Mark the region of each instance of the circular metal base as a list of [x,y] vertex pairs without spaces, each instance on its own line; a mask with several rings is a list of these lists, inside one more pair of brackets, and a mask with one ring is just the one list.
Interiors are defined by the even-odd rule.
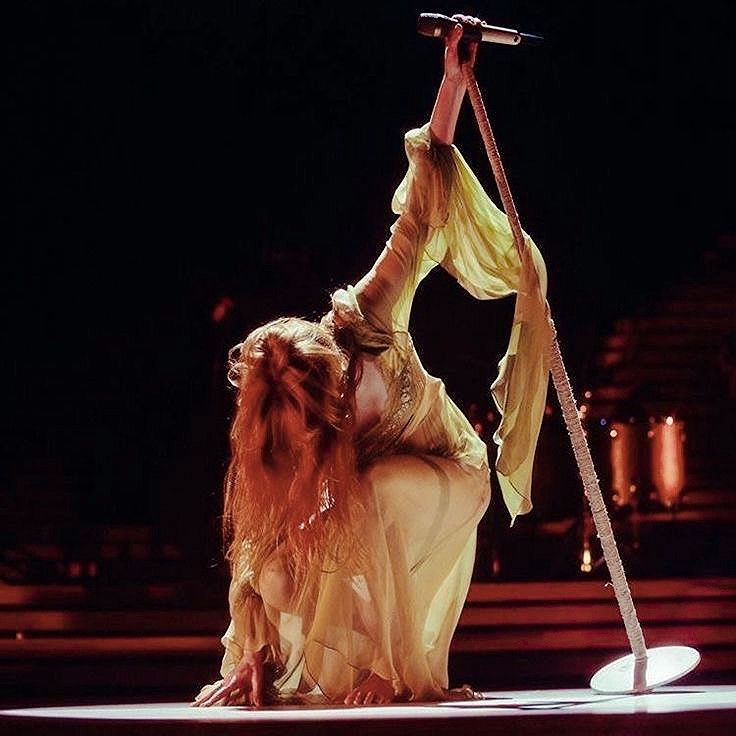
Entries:
[[676,680],[693,670],[700,663],[700,653],[691,647],[681,646],[664,646],[646,650],[647,658],[637,663],[633,653],[614,660],[597,671],[590,680],[590,688],[602,693],[639,693],[648,691]]

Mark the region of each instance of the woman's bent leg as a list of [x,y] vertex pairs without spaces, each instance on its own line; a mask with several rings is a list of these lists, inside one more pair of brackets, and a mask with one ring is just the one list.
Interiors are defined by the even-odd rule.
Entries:
[[[374,552],[373,567],[367,566],[366,584],[369,595],[362,595],[359,608],[364,625],[380,654],[377,658],[384,672],[393,672],[406,691],[406,695],[415,699],[436,699],[448,691],[447,665],[450,643],[468,591],[474,565],[477,524],[486,510],[490,496],[490,476],[486,467],[472,468],[447,458],[415,455],[397,455],[379,459],[363,476],[364,487],[374,506],[375,513],[368,526],[371,548]],[[353,691],[356,697],[367,697],[373,684],[369,679]]]

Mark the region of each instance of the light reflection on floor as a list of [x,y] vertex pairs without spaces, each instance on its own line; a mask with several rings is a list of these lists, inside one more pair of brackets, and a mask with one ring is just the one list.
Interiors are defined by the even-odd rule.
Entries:
[[288,723],[334,720],[354,721],[366,717],[375,720],[425,719],[446,718],[453,713],[461,717],[480,716],[488,718],[547,714],[554,719],[571,713],[588,715],[657,714],[714,711],[733,711],[736,719],[736,685],[717,686],[667,686],[641,695],[604,695],[585,689],[511,691],[484,692],[481,700],[439,703],[395,704],[387,706],[280,706],[258,710],[241,707],[194,708],[183,702],[24,708],[0,711],[0,719],[9,716],[36,719],[79,719],[125,721],[237,722]]

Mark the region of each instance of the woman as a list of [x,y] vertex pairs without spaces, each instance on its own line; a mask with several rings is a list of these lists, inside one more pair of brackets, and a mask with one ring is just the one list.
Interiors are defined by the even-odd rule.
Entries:
[[[546,312],[544,263],[530,238],[529,258],[520,263],[506,218],[492,203],[452,143],[466,84],[462,64],[474,65],[478,44],[463,42],[460,22],[445,40],[444,72],[429,123],[405,135],[409,168],[391,203],[398,216],[386,246],[370,271],[356,284],[332,294],[332,308],[319,323],[284,317],[257,328],[230,353],[230,379],[239,389],[231,433],[232,455],[226,478],[224,524],[231,575],[229,598],[231,622],[223,638],[222,679],[202,688],[192,705],[261,704],[291,697],[357,704],[437,700],[469,693],[448,689],[448,650],[471,582],[478,524],[489,504],[490,492],[487,447],[445,391],[443,382],[424,371],[407,328],[417,284],[439,263],[477,298],[496,298],[519,291],[512,340],[492,390],[503,418],[495,439],[499,446],[497,472],[511,516],[528,511],[531,466],[547,390],[546,341],[551,340]],[[455,16],[457,20],[478,24],[475,18]]]

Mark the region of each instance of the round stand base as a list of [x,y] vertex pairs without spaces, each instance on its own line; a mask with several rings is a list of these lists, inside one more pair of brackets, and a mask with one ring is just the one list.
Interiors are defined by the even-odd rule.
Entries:
[[700,653],[691,647],[681,646],[664,646],[646,650],[647,658],[637,663],[633,653],[614,660],[597,671],[590,680],[590,688],[602,693],[628,694],[645,692],[678,679],[693,670],[700,661]]

